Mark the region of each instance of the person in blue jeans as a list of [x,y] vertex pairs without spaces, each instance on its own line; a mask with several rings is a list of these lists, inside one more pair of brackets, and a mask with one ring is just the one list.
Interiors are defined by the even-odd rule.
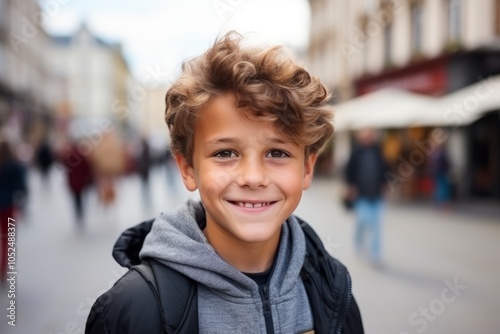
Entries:
[[348,188],[348,196],[354,203],[354,209],[356,217],[355,244],[356,250],[359,255],[367,255],[374,264],[381,264],[381,234],[382,224],[381,219],[383,208],[383,195],[386,187],[385,172],[388,171],[388,166],[382,154],[380,146],[377,140],[377,134],[374,129],[366,128],[359,130],[356,134],[356,142],[351,153],[347,166],[346,173]]
[[434,188],[433,199],[435,204],[439,207],[445,207],[450,204],[451,197],[450,182],[449,178],[450,164],[449,158],[445,149],[442,143],[438,143],[430,156],[430,172],[433,178],[434,182]]

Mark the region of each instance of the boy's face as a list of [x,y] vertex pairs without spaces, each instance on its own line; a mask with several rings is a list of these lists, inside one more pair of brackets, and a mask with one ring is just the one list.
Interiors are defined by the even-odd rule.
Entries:
[[312,154],[305,158],[305,147],[296,145],[283,138],[276,130],[271,122],[250,120],[243,115],[243,111],[236,109],[233,95],[224,95],[216,98],[200,111],[195,127],[193,158],[193,165],[189,165],[180,153],[176,157],[185,185],[190,191],[198,190],[206,211],[207,226],[205,231],[221,240],[243,243],[278,242],[282,224],[292,213],[299,203],[303,190],[308,188],[311,182],[316,155]]

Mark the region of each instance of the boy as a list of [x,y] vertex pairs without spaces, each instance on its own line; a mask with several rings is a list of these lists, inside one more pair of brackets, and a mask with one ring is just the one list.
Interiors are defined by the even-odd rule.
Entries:
[[[86,333],[159,333],[163,331],[196,333],[363,333],[360,314],[351,292],[350,278],[344,266],[329,256],[310,227],[292,214],[299,203],[303,190],[309,188],[318,152],[333,133],[331,107],[327,105],[328,94],[320,82],[292,60],[278,47],[263,50],[241,46],[241,36],[229,32],[201,56],[186,63],[180,77],[166,93],[166,121],[170,130],[171,148],[185,185],[190,191],[198,190],[202,202],[190,201],[173,212],[161,215],[152,223],[144,223],[125,232],[115,246],[114,255],[120,264],[129,267],[142,261],[152,268],[153,277],[132,269],[94,304],[87,322]],[[174,298],[161,297],[174,279],[161,279],[168,268],[183,277],[194,290],[178,288],[173,289],[186,291]],[[181,309],[181,326],[165,310],[169,307],[174,311]]]

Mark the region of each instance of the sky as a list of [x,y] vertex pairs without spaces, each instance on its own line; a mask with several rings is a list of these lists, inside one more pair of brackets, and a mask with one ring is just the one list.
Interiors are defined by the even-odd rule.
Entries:
[[245,35],[249,41],[271,45],[284,43],[298,54],[307,48],[309,37],[310,7],[307,0],[142,0],[41,0],[42,10],[48,14],[44,25],[48,33],[54,35],[67,35],[72,33],[85,21],[92,33],[108,41],[121,42],[126,59],[135,78],[139,80],[153,70],[172,80],[179,72],[183,60],[200,54],[210,46],[218,35],[230,30],[235,30]]

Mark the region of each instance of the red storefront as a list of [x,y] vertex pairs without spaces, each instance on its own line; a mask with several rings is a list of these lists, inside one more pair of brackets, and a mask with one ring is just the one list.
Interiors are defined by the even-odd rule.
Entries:
[[385,72],[377,76],[365,77],[356,82],[356,95],[361,95],[384,88],[395,87],[413,92],[434,96],[440,96],[446,94],[448,91],[447,79],[448,77],[447,73],[449,56],[447,55],[432,60],[415,64],[411,64],[404,68]]

